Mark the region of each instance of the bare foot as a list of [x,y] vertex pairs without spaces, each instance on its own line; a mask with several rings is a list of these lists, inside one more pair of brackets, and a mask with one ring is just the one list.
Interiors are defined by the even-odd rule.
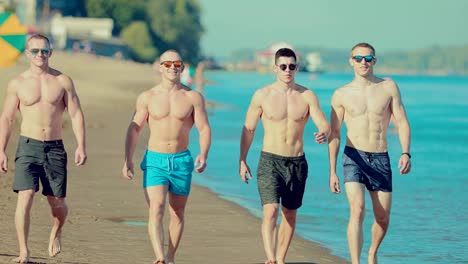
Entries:
[[29,256],[20,256],[18,257],[11,260],[11,261],[15,263],[29,263]]
[[371,264],[375,264],[379,263],[377,261],[377,255],[375,255],[369,254],[368,259],[368,263]]
[[166,264],[165,260],[157,260],[152,263],[154,264]]
[[49,255],[52,257],[54,257],[61,252],[61,234],[57,234],[57,236],[52,236],[52,234],[51,233],[50,243],[49,241],[49,246],[48,251],[49,249]]

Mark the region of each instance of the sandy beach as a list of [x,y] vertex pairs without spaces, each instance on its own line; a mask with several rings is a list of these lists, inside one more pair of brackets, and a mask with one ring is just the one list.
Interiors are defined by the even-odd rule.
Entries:
[[[70,209],[69,216],[63,232],[62,252],[56,258],[49,258],[47,253],[48,239],[51,223],[50,211],[46,198],[37,192],[32,210],[29,242],[32,263],[62,263],[77,264],[100,263],[152,263],[154,257],[147,233],[147,209],[141,186],[141,171],[137,171],[135,179],[129,182],[121,177],[125,131],[132,115],[137,94],[153,86],[152,66],[79,54],[56,53],[51,58],[51,66],[72,77],[81,100],[86,122],[88,162],[84,167],[77,168],[72,161],[76,145],[68,115],[64,114],[64,140],[69,158],[69,173],[67,201]],[[236,204],[224,200],[205,188],[193,185],[186,212],[186,229],[176,258],[177,264],[192,263],[225,264],[232,263],[251,264],[264,263],[265,259],[260,230],[261,221]],[[18,252],[14,222],[16,195],[11,189],[20,115],[19,113],[15,129],[8,145],[9,173],[0,175],[0,235],[0,263],[8,263]],[[288,254],[288,264],[348,263],[346,261],[330,254],[329,250],[300,238],[296,234]],[[0,97],[2,103],[8,81],[29,67],[24,57],[14,68],[0,69],[0,85],[2,89]],[[146,145],[147,135],[146,129],[139,141],[134,161],[138,165]]]

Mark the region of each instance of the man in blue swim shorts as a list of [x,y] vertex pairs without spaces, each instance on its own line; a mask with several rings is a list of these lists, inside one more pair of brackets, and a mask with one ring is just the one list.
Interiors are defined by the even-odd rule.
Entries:
[[[136,111],[127,131],[125,146],[125,160],[122,172],[126,179],[132,179],[134,174],[134,165],[132,160],[138,137],[144,125],[148,123],[150,131],[148,146],[140,167],[143,171],[143,187],[149,207],[149,216],[148,231],[156,259],[153,263],[158,264],[173,263],[175,256],[184,228],[184,212],[190,190],[193,169],[200,173],[204,171],[211,141],[211,132],[205,107],[205,101],[201,94],[181,84],[180,77],[181,73],[184,69],[184,65],[179,54],[173,50],[168,50],[162,54],[155,68],[161,73],[161,83],[139,95],[136,104]],[[195,123],[199,133],[200,154],[196,158],[194,162],[188,148],[190,131]],[[163,216],[165,209],[166,197],[168,197],[170,209],[169,239],[167,253],[164,254]],[[195,164],[199,165],[194,168]]]
[[363,236],[362,227],[365,209],[365,188],[370,192],[375,220],[372,229],[372,241],[368,253],[368,264],[377,264],[377,253],[380,245],[388,229],[390,214],[392,194],[392,174],[389,157],[387,150],[387,132],[392,115],[394,117],[402,149],[402,153],[398,165],[401,174],[408,174],[411,168],[410,157],[410,128],[399,90],[395,82],[389,79],[383,79],[376,77],[373,73],[373,67],[376,63],[375,50],[369,43],[359,43],[352,48],[349,63],[354,69],[355,77],[353,81],[335,91],[332,97],[331,126],[331,134],[329,140],[330,177],[330,188],[333,193],[340,193],[339,181],[336,172],[337,157],[340,143],[340,132],[343,120],[346,124],[347,132],[347,139],[342,161],[345,186],[346,192],[350,207],[350,216],[347,233],[351,260],[353,264],[360,264],[360,257],[363,244]]

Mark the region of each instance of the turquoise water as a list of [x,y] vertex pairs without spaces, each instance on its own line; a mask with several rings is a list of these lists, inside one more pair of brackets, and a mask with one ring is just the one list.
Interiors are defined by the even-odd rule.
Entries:
[[[468,186],[468,147],[468,77],[389,76],[398,82],[412,129],[412,173],[404,176],[398,175],[397,164],[401,151],[397,134],[389,134],[389,149],[394,175],[394,194],[390,228],[380,250],[380,263],[426,263],[468,263],[468,211],[467,207],[468,195],[465,190]],[[248,185],[241,182],[238,175],[239,140],[246,109],[255,90],[273,81],[275,76],[250,73],[207,72],[207,78],[215,82],[205,88],[207,100],[217,101],[228,106],[208,111],[213,133],[212,147],[206,172],[200,175],[194,173],[194,183],[207,187],[221,196],[246,208],[256,216],[261,217],[261,208],[255,180]],[[303,207],[298,212],[297,234],[307,239],[317,242],[330,249],[333,254],[349,259],[346,236],[346,228],[348,216],[348,205],[345,194],[335,195],[330,193],[328,185],[328,161],[326,145],[315,144],[313,140],[314,125],[310,121],[306,127],[305,151],[310,167]],[[327,118],[330,111],[330,99],[334,90],[352,80],[351,74],[324,74],[314,78],[305,73],[299,73],[296,80],[300,84],[313,89],[317,94]],[[261,123],[248,156],[248,162],[252,171],[256,171],[263,134]],[[370,200],[367,196],[363,257],[364,262],[371,237],[370,230],[373,220]],[[197,135],[194,131],[191,148],[194,155],[198,152]],[[339,165],[338,169],[341,180],[341,169]]]

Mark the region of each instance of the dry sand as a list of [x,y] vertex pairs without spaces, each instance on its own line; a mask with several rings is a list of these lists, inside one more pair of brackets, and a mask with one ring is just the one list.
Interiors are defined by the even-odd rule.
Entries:
[[[127,125],[132,115],[137,94],[153,85],[151,66],[88,56],[83,54],[55,53],[51,60],[51,65],[73,78],[86,117],[88,162],[84,167],[77,168],[71,161],[76,145],[68,117],[64,115],[64,140],[69,156],[69,177],[67,202],[71,211],[63,232],[62,252],[56,258],[49,258],[47,253],[48,239],[51,223],[50,211],[46,200],[38,191],[32,210],[29,244],[33,263],[65,263],[74,264],[97,263],[152,263],[154,256],[150,246],[146,226],[128,225],[122,221],[147,222],[147,210],[141,186],[141,172],[133,181],[126,181],[119,175],[123,162],[123,143]],[[261,263],[265,260],[260,231],[260,220],[239,206],[220,198],[203,187],[193,186],[186,213],[186,228],[176,259],[178,264],[189,263],[226,264],[230,263],[251,264]],[[0,175],[0,263],[8,263],[18,253],[14,223],[16,196],[11,190],[14,165],[13,159],[17,141],[20,118],[18,113],[18,119],[7,149],[9,159],[9,173]],[[304,264],[321,263],[347,263],[341,259],[331,255],[327,249],[295,236],[288,254],[288,263]],[[0,71],[1,100],[2,103],[8,81],[29,66],[23,57],[15,67]],[[137,165],[144,150],[147,137],[147,131],[140,137],[134,161]]]

